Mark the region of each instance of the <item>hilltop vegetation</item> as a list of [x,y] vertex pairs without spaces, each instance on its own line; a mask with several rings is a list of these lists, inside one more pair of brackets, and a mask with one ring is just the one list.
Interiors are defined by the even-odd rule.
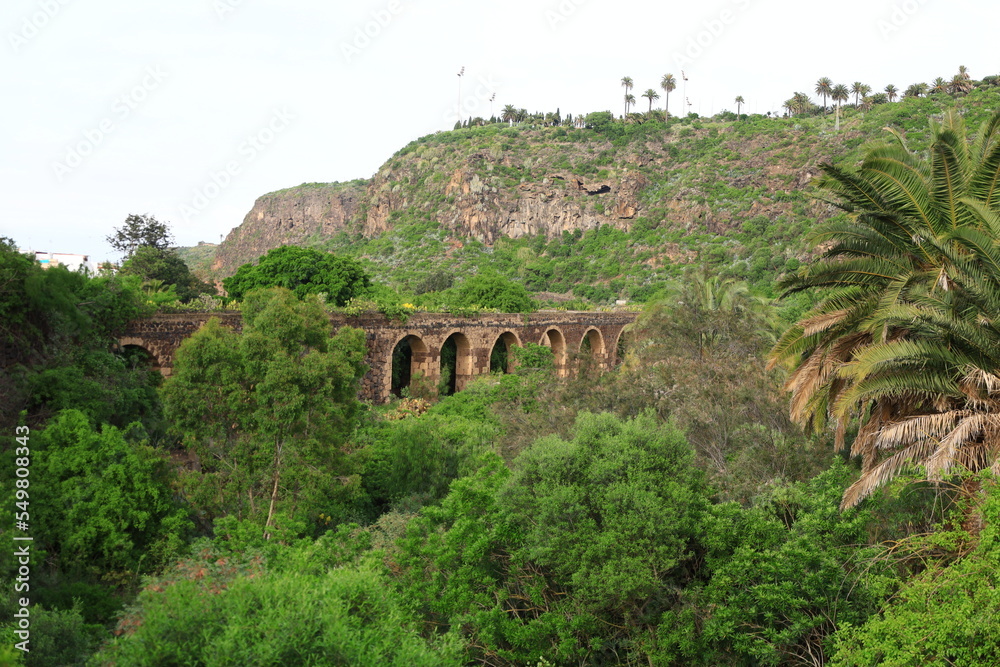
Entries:
[[821,164],[856,165],[866,143],[887,139],[886,127],[901,131],[918,151],[930,141],[925,120],[956,107],[973,123],[982,121],[1000,101],[1000,87],[973,81],[968,92],[954,96],[947,91],[841,108],[838,131],[834,113],[811,103],[785,118],[723,112],[713,118],[672,117],[664,123],[661,111],[629,115],[624,122],[603,111],[566,122],[544,114],[526,117],[522,123],[487,123],[422,137],[396,152],[371,180],[346,184],[309,184],[263,197],[247,220],[218,249],[213,276],[223,277],[281,243],[308,245],[361,259],[376,280],[404,293],[417,293],[440,271],[459,277],[490,269],[524,284],[532,292],[568,294],[575,308],[617,300],[647,301],[660,281],[678,276],[693,264],[749,283],[757,292],[774,295],[774,280],[810,258],[809,231],[838,212],[817,198],[813,185]]

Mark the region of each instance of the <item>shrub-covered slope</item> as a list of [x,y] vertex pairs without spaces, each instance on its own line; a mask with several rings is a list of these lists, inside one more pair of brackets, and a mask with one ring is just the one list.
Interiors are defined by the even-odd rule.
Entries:
[[369,180],[338,184],[309,184],[265,195],[218,249],[211,267],[211,277],[224,277],[280,244],[311,245],[365,259],[378,279],[400,289],[417,291],[439,272],[461,277],[487,267],[520,279],[533,291],[568,292],[599,302],[622,298],[643,300],[661,282],[694,262],[748,281],[767,292],[774,278],[806,258],[804,237],[815,224],[835,211],[811,193],[821,163],[852,164],[864,143],[889,137],[883,128],[894,127],[918,145],[926,135],[929,118],[956,104],[975,120],[985,117],[1000,99],[996,88],[981,88],[959,99],[943,94],[878,105],[865,112],[844,108],[839,131],[833,115],[778,118],[751,116],[738,120],[684,118],[628,124],[602,119],[587,128],[494,124],[427,135],[400,150]]

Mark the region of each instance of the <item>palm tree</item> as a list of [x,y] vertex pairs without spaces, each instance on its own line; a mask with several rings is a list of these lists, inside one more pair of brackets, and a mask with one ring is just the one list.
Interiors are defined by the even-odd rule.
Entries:
[[893,141],[870,150],[858,172],[851,172],[826,164],[820,185],[833,194],[847,219],[828,223],[814,237],[829,248],[823,258],[786,282],[789,292],[826,289],[819,304],[781,337],[772,350],[770,364],[787,363],[793,370],[786,386],[792,394],[791,416],[812,429],[834,421],[837,445],[844,446],[847,423],[856,417],[861,425],[850,451],[862,459],[862,476],[844,494],[842,506],[854,506],[882,484],[914,465],[923,466],[929,479],[940,480],[957,466],[976,471],[991,466],[1000,473],[1000,325],[1000,222],[1000,112],[992,117],[970,144],[961,115],[949,111],[942,124],[932,123],[929,157],[909,149],[900,135],[892,131]]
[[795,104],[796,112],[802,114],[809,110],[812,104],[807,94],[800,92],[795,92],[792,98]]
[[654,89],[650,88],[641,95],[649,100],[649,112],[651,113],[652,109],[652,105],[653,101],[659,99],[659,95]]
[[838,84],[831,90],[831,99],[837,103],[836,110],[835,130],[839,132],[840,122],[840,117],[841,103],[849,99],[849,92],[847,87],[843,84]]
[[[634,84],[631,77],[626,76],[621,79],[621,85],[625,88],[626,92],[625,98],[626,104],[625,111],[625,115],[628,115],[629,99],[631,97],[633,97],[629,94]],[[632,98],[632,102],[634,102],[634,98]]]
[[675,78],[673,74],[668,73],[663,76],[660,83],[660,87],[665,91],[665,110],[666,118],[669,118],[669,95],[677,86]]
[[831,80],[827,77],[822,77],[817,82],[815,90],[816,94],[821,96],[823,100],[823,110],[826,114],[826,101],[832,90],[833,85]]
[[508,122],[511,126],[517,117],[517,110],[510,104],[508,104],[503,107],[501,118],[504,122]]
[[790,117],[794,115],[795,107],[795,102],[794,98],[791,98],[782,103],[782,108],[786,110],[787,115]]
[[855,95],[855,107],[859,106],[860,97],[867,93],[862,90],[867,86],[860,82],[854,82],[851,87],[850,92]]
[[954,95],[961,95],[968,94],[972,89],[972,83],[966,67],[963,65],[959,67],[959,71],[953,78],[950,85],[950,92]]
[[943,93],[948,92],[949,84],[942,77],[938,77],[934,79],[931,85],[931,93]]
[[898,89],[892,84],[888,84],[884,90],[887,96],[889,102],[894,102],[898,96]]
[[734,101],[737,106],[737,119],[741,118],[740,117],[740,111],[741,107],[745,102],[745,101],[742,95],[736,97]]
[[635,104],[635,97],[632,95],[627,93],[624,97],[625,105],[625,116],[628,117],[628,110],[630,106]]
[[907,88],[904,95],[905,97],[918,98],[926,94],[928,87],[926,83],[914,83]]

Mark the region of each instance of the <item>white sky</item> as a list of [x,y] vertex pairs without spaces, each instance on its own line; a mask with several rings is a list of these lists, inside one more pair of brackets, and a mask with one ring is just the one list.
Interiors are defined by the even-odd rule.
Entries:
[[640,111],[649,104],[639,95],[671,71],[680,85],[670,98],[672,112],[681,112],[683,68],[693,110],[709,116],[743,95],[748,113],[776,110],[795,90],[811,93],[821,75],[846,84],[859,80],[877,89],[952,76],[964,64],[974,78],[1000,73],[995,42],[1000,6],[991,0],[845,0],[833,2],[778,0],[707,0],[703,2],[640,2],[636,0],[509,0],[486,3],[451,0],[366,0],[350,3],[309,0],[4,0],[0,12],[0,89],[4,94],[0,140],[0,181],[4,185],[0,233],[31,249],[90,254],[93,261],[118,258],[103,239],[131,213],[149,213],[171,224],[178,243],[216,242],[240,223],[259,195],[298,184],[370,177],[394,152],[413,139],[454,125],[461,67],[465,115],[490,115],[489,93],[496,91],[495,112],[508,103],[534,111],[622,111],[621,77],[632,76]]

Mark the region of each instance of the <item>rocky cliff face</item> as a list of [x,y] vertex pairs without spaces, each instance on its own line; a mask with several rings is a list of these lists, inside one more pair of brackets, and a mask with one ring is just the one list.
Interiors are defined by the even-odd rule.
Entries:
[[[619,146],[594,131],[553,128],[522,129],[497,126],[432,135],[411,143],[387,161],[371,180],[340,184],[310,184],[262,196],[241,224],[220,246],[212,267],[215,279],[231,275],[240,266],[283,244],[314,244],[345,230],[371,238],[391,231],[398,223],[435,222],[457,239],[472,237],[490,246],[500,238],[539,235],[554,237],[566,232],[585,231],[608,225],[629,232],[636,221],[724,235],[749,217],[763,215],[773,220],[792,211],[784,192],[803,189],[818,171],[817,165],[843,152],[843,141],[852,137],[848,131],[837,137],[809,135],[792,128],[755,135],[735,126],[710,128],[677,126]],[[809,216],[824,217],[823,206],[807,204]]]
[[218,249],[211,270],[220,277],[231,275],[242,264],[253,261],[270,250],[283,245],[304,245],[311,239],[327,237],[348,229],[357,215],[366,191],[365,185],[356,182],[344,184],[310,184],[268,194],[259,198],[240,226],[232,230]]

